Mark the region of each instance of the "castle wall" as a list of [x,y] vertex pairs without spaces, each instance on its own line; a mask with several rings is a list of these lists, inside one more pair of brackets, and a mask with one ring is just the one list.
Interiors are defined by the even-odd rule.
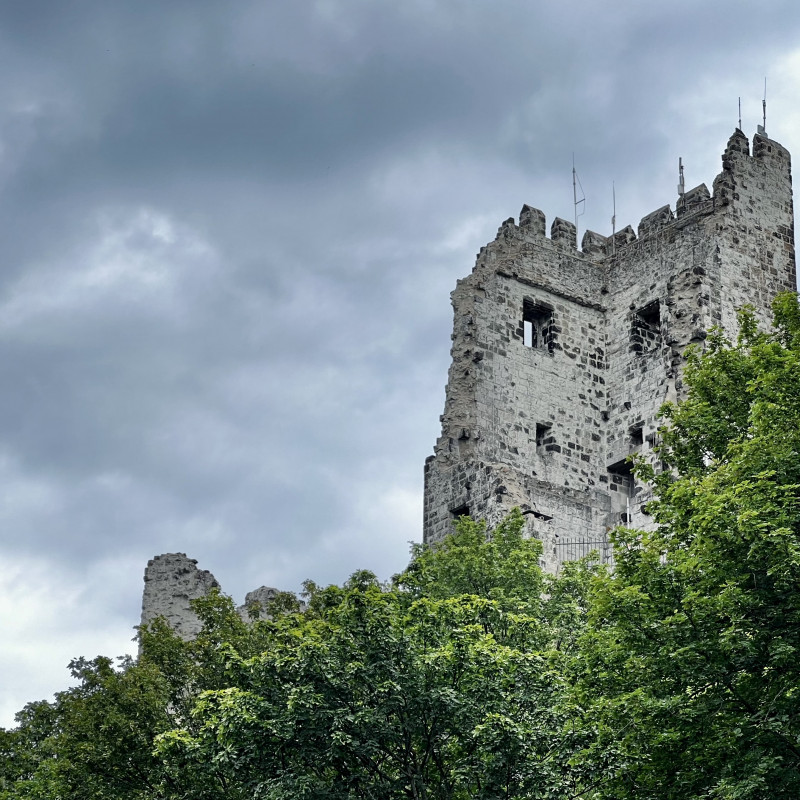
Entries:
[[[141,625],[146,625],[160,617],[164,618],[172,630],[186,640],[195,638],[200,632],[202,623],[191,607],[191,601],[207,596],[214,589],[221,590],[220,585],[211,572],[197,568],[197,559],[188,558],[185,553],[167,553],[155,557],[148,562],[144,575],[144,587],[142,603]],[[278,590],[272,587],[262,586],[246,594],[244,605],[238,607],[237,611],[241,618],[246,621],[268,615],[268,604],[278,595]]]
[[[556,219],[549,239],[545,235],[542,213],[525,207],[518,227],[511,219],[501,226],[496,240],[482,251],[473,274],[459,283],[452,296],[456,322],[448,396],[443,419],[443,434],[435,448],[441,469],[427,470],[426,526],[437,539],[449,532],[454,513],[460,509],[496,522],[517,504],[528,514],[531,528],[555,529],[551,522],[556,519],[565,534],[577,529],[586,535],[597,526],[595,510],[600,502],[590,491],[599,477],[588,455],[595,446],[605,405],[603,331],[603,307],[592,298],[600,296],[603,278],[597,264],[576,250],[574,225]],[[536,331],[537,343],[525,342],[526,308],[547,317]],[[434,498],[448,494],[446,508]]]
[[442,432],[425,467],[424,540],[435,543],[451,530],[453,519],[464,512],[494,525],[516,504],[526,513],[529,534],[544,541],[544,565],[550,569],[595,547],[607,552],[607,530],[619,524],[648,525],[643,507],[650,495],[631,477],[628,455],[648,451],[655,445],[660,405],[682,397],[681,371],[687,346],[702,343],[710,326],[721,325],[733,337],[736,332],[736,309],[753,302],[761,320],[770,319],[770,302],[779,291],[795,288],[790,159],[785,148],[758,134],[751,157],[746,137],[738,130],[729,140],[712,196],[704,184],[680,196],[674,211],[666,205],[643,218],[636,233],[630,226],[609,237],[587,231],[579,252],[573,224],[557,218],[547,238],[543,212],[524,205],[518,226],[512,218],[502,224],[495,240],[480,251],[472,274],[460,281],[452,295],[455,325]]
[[770,320],[770,303],[778,292],[796,289],[793,204],[792,199],[790,154],[779,143],[757,134],[753,140],[753,154],[749,157],[747,138],[739,131],[731,139],[723,157],[723,170],[714,183],[715,194],[723,208],[724,226],[717,238],[719,248],[718,259],[722,268],[719,301],[722,314],[722,323],[726,330],[735,329],[735,310],[745,303],[751,303],[762,323]]
[[690,344],[703,342],[708,328],[719,323],[719,315],[711,315],[708,301],[709,287],[718,281],[714,241],[705,227],[714,210],[710,201],[678,219],[664,215],[659,226],[640,226],[641,237],[612,250],[605,263],[607,282],[606,340],[608,344],[607,397],[604,451],[602,455],[600,480],[612,494],[613,515],[608,519],[608,528],[620,524],[647,525],[642,509],[651,495],[641,486],[636,485],[626,460],[633,452],[649,452],[656,442],[659,409],[664,402],[677,400],[681,394],[680,370],[684,360],[683,353]]
[[168,553],[156,557],[149,561],[145,571],[141,621],[142,625],[148,624],[158,617],[163,617],[172,629],[183,638],[190,639],[196,636],[202,627],[196,614],[191,610],[190,602],[195,599],[206,596],[212,589],[219,588],[219,584],[209,571],[198,569],[196,560],[188,558],[185,553]]

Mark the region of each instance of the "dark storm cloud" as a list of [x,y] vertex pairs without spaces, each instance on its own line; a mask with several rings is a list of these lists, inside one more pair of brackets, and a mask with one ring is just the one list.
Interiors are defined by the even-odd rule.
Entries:
[[[296,589],[304,577],[337,582],[359,566],[385,576],[403,567],[409,539],[420,539],[421,466],[435,439],[448,363],[451,288],[501,221],[527,202],[543,207],[548,217],[572,215],[571,159],[574,151],[589,199],[583,225],[610,232],[610,181],[615,180],[623,225],[671,199],[676,158],[682,154],[699,182],[712,180],[742,93],[750,131],[760,117],[760,85],[767,66],[788,60],[799,30],[793,3],[673,3],[667,9],[639,2],[597,3],[325,0],[285,3],[142,2],[122,4],[75,1],[0,5],[0,346],[0,551],[7,566],[0,588],[0,612],[27,597],[27,613],[8,613],[0,685],[16,687],[0,714],[64,684],[63,664],[73,655],[124,651],[137,616],[143,566],[154,553],[180,549],[201,560],[237,598],[261,582]],[[20,679],[46,664],[37,683]]]

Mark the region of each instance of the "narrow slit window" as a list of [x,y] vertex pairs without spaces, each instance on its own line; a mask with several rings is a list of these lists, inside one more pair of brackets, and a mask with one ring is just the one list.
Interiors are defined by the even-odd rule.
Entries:
[[523,320],[523,342],[526,347],[533,347],[534,335],[534,330],[532,321],[528,320]]
[[624,497],[625,511],[620,513],[620,520],[622,524],[630,524],[632,516],[631,502],[636,493],[635,480],[631,462],[626,458],[607,466],[610,479],[609,488]]
[[552,435],[552,425],[548,423],[536,423],[536,449],[538,454],[541,455],[545,454],[547,445],[551,444],[555,441]]

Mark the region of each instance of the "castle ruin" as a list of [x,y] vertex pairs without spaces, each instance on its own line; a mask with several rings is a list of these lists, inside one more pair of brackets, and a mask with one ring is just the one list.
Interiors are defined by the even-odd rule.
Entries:
[[528,533],[544,542],[543,567],[556,572],[559,564],[598,549],[601,558],[610,559],[607,531],[621,523],[643,528],[648,522],[644,506],[650,494],[632,478],[628,455],[649,451],[656,442],[659,407],[682,396],[681,374],[686,347],[702,342],[712,325],[735,337],[738,309],[749,302],[762,323],[771,319],[770,305],[777,292],[796,289],[790,153],[760,129],[751,142],[738,128],[729,140],[710,193],[705,184],[679,194],[674,210],[668,204],[643,217],[636,232],[629,226],[607,237],[587,230],[578,249],[575,224],[556,217],[547,238],[544,213],[524,205],[517,224],[512,217],[501,224],[496,239],[480,250],[472,274],[458,282],[453,294],[454,332],[441,435],[425,465],[424,542],[433,544],[447,534],[460,514],[486,519],[491,528],[516,505],[526,514]]
[[[155,557],[149,561],[144,574],[144,587],[140,625],[147,625],[161,616],[178,635],[187,640],[196,637],[202,628],[202,623],[191,607],[191,601],[205,596],[215,589],[221,590],[220,585],[211,572],[197,568],[197,559],[188,558],[185,553],[167,553]],[[247,593],[244,604],[236,609],[240,616],[245,621],[258,617],[267,616],[270,603],[280,591],[272,587],[262,586],[257,589]]]
[[[647,527],[647,491],[633,479],[627,457],[636,451],[646,453],[655,445],[661,403],[682,397],[681,372],[687,346],[702,342],[712,325],[736,335],[736,310],[749,303],[764,324],[771,318],[770,305],[777,292],[796,289],[790,155],[760,129],[751,143],[739,128],[729,139],[711,193],[704,184],[679,194],[674,210],[667,204],[641,219],[636,233],[630,226],[607,237],[587,230],[578,251],[575,224],[556,217],[547,238],[544,213],[524,205],[518,223],[509,218],[501,226],[495,240],[480,250],[472,273],[452,292],[455,326],[441,435],[425,465],[423,540],[430,544],[440,540],[452,529],[452,520],[465,513],[494,525],[516,505],[525,513],[528,533],[544,542],[543,567],[556,572],[559,564],[597,550],[603,560],[612,558],[607,532],[618,524]],[[189,603],[219,585],[212,575],[181,553],[160,555],[147,564],[141,623],[162,615],[181,636],[192,639],[201,626]],[[238,613],[249,619],[254,602],[263,610],[277,590],[265,586],[249,594]]]

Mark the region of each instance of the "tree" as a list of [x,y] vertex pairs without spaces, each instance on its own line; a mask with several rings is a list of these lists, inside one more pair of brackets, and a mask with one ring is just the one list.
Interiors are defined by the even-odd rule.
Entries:
[[487,538],[485,526],[462,517],[454,534],[438,548],[416,547],[410,568],[386,587],[367,572],[358,572],[342,587],[309,587],[308,612],[270,622],[272,636],[261,653],[247,659],[230,650],[228,674],[237,676],[227,689],[203,693],[193,710],[192,725],[161,735],[158,747],[174,781],[192,789],[185,797],[342,798],[574,798],[593,776],[587,761],[577,768],[570,759],[586,746],[586,736],[571,705],[563,667],[576,642],[585,577],[577,567],[562,581],[545,579],[539,567],[540,542],[522,538],[522,515],[517,511]]
[[[17,715],[18,728],[0,731],[0,798],[56,798],[133,800],[181,796],[182,789],[174,784],[154,750],[157,735],[191,722],[190,711],[200,692],[228,686],[226,649],[235,649],[249,656],[261,650],[263,634],[260,624],[244,624],[229,599],[216,592],[195,602],[194,609],[203,622],[203,630],[195,640],[187,643],[174,633],[162,618],[140,629],[141,655],[137,662],[125,657],[116,663],[103,655],[92,660],[76,659],[69,666],[77,686],[57,694],[53,702],[32,702]],[[280,601],[287,609],[291,605],[282,597]]]
[[589,761],[576,759],[589,740],[567,685],[568,665],[576,658],[590,571],[577,565],[556,580],[541,574],[541,543],[523,538],[523,518],[517,510],[487,538],[486,525],[464,518],[439,548],[416,547],[408,570],[383,585],[370,572],[356,572],[344,586],[319,587],[307,582],[307,608],[301,613],[294,599],[281,597],[268,618],[243,623],[229,599],[215,592],[193,604],[204,626],[195,640],[185,643],[160,619],[140,630],[141,654],[138,662],[95,659],[71,664],[77,685],[48,702],[31,704],[18,716],[19,728],[0,732],[0,797],[19,798],[262,798],[573,798],[597,778]]
[[53,702],[31,703],[17,715],[18,728],[3,732],[0,741],[2,760],[0,798],[65,799],[117,798],[123,800],[167,797],[161,762],[152,754],[155,735],[173,727],[175,723],[168,712],[166,685],[162,675],[150,665],[124,660],[117,668],[109,658],[99,657],[91,661],[76,659],[70,666],[73,677],[80,682],[77,686],[58,694]]
[[691,351],[685,375],[689,395],[684,403],[664,407],[665,426],[659,454],[666,468],[658,473],[640,462],[638,474],[654,483],[656,498],[650,509],[657,526],[650,532],[620,530],[616,537],[616,575],[595,583],[588,635],[584,637],[584,674],[576,689],[594,709],[599,733],[595,748],[619,747],[628,763],[607,787],[605,796],[617,798],[738,798],[796,798],[800,790],[800,311],[795,295],[781,295],[774,304],[774,329],[768,333],[759,331],[751,311],[740,314],[740,336],[734,345],[716,331],[709,337],[706,352]]

